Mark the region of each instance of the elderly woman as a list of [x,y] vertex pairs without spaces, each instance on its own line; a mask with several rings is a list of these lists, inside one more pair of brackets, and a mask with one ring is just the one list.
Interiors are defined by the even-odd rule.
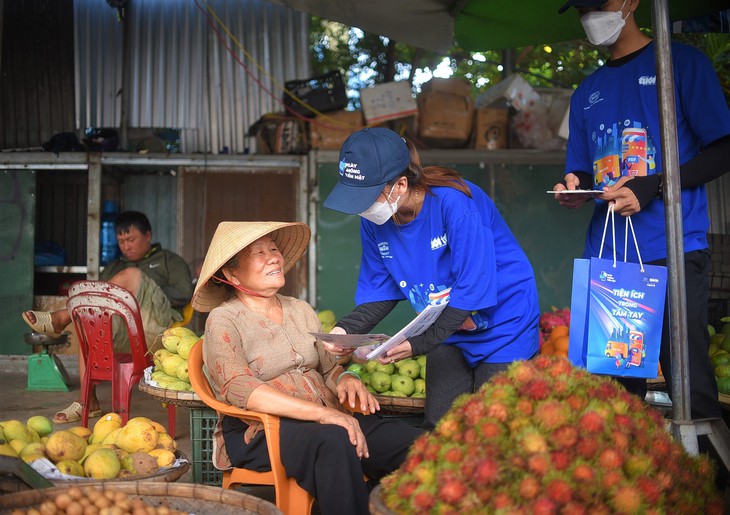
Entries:
[[[222,222],[218,227],[208,250],[191,304],[197,311],[210,312],[206,324],[203,355],[207,374],[219,400],[246,409],[270,413],[281,417],[281,460],[288,474],[316,498],[322,514],[368,513],[368,486],[363,480],[364,473],[373,483],[399,467],[420,430],[398,420],[385,420],[372,414],[379,409],[378,403],[354,373],[345,371],[309,332],[321,332],[321,325],[314,310],[306,302],[277,293],[285,284],[285,275],[305,252],[310,236],[310,229],[303,223],[266,222]],[[270,469],[264,435],[259,425],[247,425],[239,419],[224,416],[217,427],[215,465],[222,469],[231,466],[262,471]],[[342,407],[343,403],[370,415],[352,414]]]

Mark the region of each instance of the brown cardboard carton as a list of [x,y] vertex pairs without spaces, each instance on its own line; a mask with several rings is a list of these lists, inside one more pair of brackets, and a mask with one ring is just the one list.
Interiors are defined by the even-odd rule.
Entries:
[[460,79],[433,79],[424,85],[422,92],[418,97],[419,109],[419,137],[427,142],[436,146],[452,147],[463,146],[470,138],[473,122],[474,106],[469,84]]
[[509,113],[507,109],[493,108],[481,108],[475,110],[474,125],[474,148],[483,150],[485,149],[490,150],[507,148],[508,116]]
[[433,78],[422,85],[422,93],[439,92],[460,96],[467,97],[471,97],[471,84],[464,79],[458,78]]
[[364,116],[368,124],[378,124],[390,120],[409,117],[418,114],[418,108],[413,96],[410,83],[406,81],[381,83],[373,87],[360,90],[361,102]]
[[364,126],[363,121],[363,116],[361,111],[345,111],[343,110],[316,117],[310,125],[311,137],[311,148],[325,150],[339,150],[344,141],[351,133],[360,129]]

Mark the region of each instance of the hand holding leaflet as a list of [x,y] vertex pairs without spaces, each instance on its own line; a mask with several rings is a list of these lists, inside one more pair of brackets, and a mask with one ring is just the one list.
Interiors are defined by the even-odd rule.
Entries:
[[345,348],[354,348],[368,346],[384,342],[391,338],[389,335],[383,334],[337,334],[314,332],[309,332],[318,340]]
[[427,305],[423,311],[407,325],[387,341],[366,355],[367,360],[375,359],[383,355],[389,350],[406,340],[412,337],[419,335],[429,328],[439,316],[448,303],[448,299],[441,299],[439,303]]

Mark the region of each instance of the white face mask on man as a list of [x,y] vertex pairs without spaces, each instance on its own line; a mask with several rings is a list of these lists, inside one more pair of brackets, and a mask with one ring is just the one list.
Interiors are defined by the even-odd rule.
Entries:
[[631,13],[631,11],[624,17],[622,11],[627,1],[625,0],[620,10],[615,12],[611,11],[591,11],[584,14],[580,19],[587,37],[591,43],[597,46],[611,46],[616,42],[625,24],[625,21]]
[[[399,195],[393,203],[389,203],[386,198],[386,202],[376,202],[366,210],[358,214],[358,215],[377,225],[382,225],[388,221],[394,213],[396,213],[398,206],[398,202],[401,197]],[[393,191],[395,183],[386,197],[389,198]]]

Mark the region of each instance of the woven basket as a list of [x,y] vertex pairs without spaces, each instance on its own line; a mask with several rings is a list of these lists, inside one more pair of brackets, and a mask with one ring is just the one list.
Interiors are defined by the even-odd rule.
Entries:
[[369,509],[371,515],[395,515],[397,514],[388,508],[387,508],[384,502],[381,497],[382,490],[380,485],[377,485],[371,492],[369,496]]
[[[278,515],[283,514],[272,503],[251,495],[232,490],[224,490],[218,487],[182,483],[181,484],[138,482],[113,482],[99,483],[87,486],[104,491],[111,489],[125,493],[132,499],[142,499],[146,504],[156,507],[167,506],[172,509],[197,515],[232,515],[245,514]],[[27,509],[38,506],[45,501],[54,499],[58,494],[69,490],[68,486],[32,490],[0,496],[0,514],[10,514],[13,509],[20,508]]]
[[161,402],[172,405],[199,408],[206,406],[204,402],[199,398],[195,392],[187,392],[167,389],[151,386],[143,380],[138,383],[139,390],[155,398]]
[[190,463],[186,456],[179,451],[175,451],[175,458],[188,460],[179,466],[163,470],[159,470],[151,474],[140,476],[135,476],[127,478],[116,478],[109,480],[97,480],[90,478],[82,478],[66,480],[50,479],[56,485],[65,485],[76,484],[80,486],[102,483],[138,481],[151,482],[175,482],[187,472],[190,467]]
[[420,398],[400,397],[375,395],[376,400],[379,402],[381,409],[380,411],[385,414],[421,414],[424,412],[425,402],[425,398],[421,397]]

